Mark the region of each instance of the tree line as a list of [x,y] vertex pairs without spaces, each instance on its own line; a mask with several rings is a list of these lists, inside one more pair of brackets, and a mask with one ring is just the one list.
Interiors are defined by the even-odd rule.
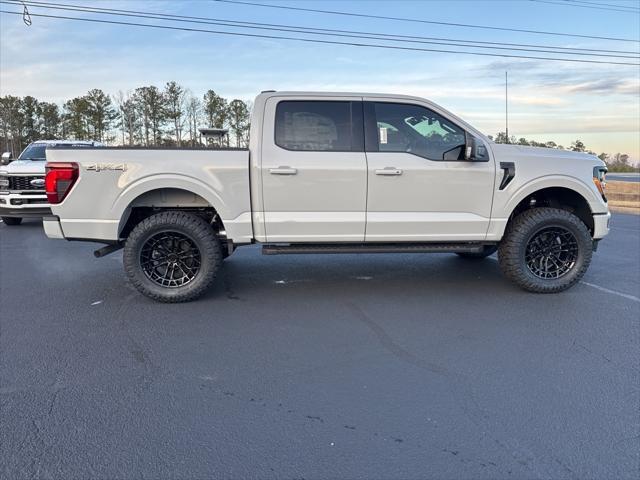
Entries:
[[640,166],[635,166],[630,163],[630,158],[628,154],[621,153],[617,153],[613,155],[603,152],[599,154],[587,148],[585,144],[579,139],[572,142],[570,146],[566,148],[553,141],[541,142],[533,140],[529,140],[523,137],[519,138],[512,136],[507,137],[506,132],[499,132],[495,137],[489,135],[490,139],[497,143],[506,143],[525,146],[530,146],[574,151],[579,152],[585,152],[591,154],[596,155],[607,164],[609,171],[614,172],[640,172]]
[[61,139],[92,140],[110,144],[119,144],[129,146],[199,146],[203,144],[198,129],[202,127],[228,128],[233,146],[244,147],[248,142],[251,105],[239,99],[228,100],[209,89],[202,97],[198,97],[176,82],[171,80],[161,89],[153,85],[140,87],[132,91],[120,92],[112,96],[99,89],[92,89],[82,96],[65,101],[62,105],[39,100],[31,96],[19,97],[8,95],[0,97],[0,142],[5,151],[12,151],[15,157],[32,141],[45,139]]
[[[244,147],[248,144],[251,105],[239,99],[228,100],[209,89],[201,98],[174,81],[169,81],[162,90],[153,85],[140,87],[126,93],[121,91],[112,97],[99,89],[92,89],[82,96],[65,101],[61,107],[55,103],[40,101],[32,96],[19,97],[8,95],[0,97],[0,143],[5,151],[12,151],[15,158],[31,141],[45,139],[62,139],[93,140],[109,144],[119,144],[127,146],[202,146],[198,128],[203,126],[229,129],[233,146]],[[489,136],[494,142],[559,149],[566,148],[553,141],[543,142],[512,136],[508,138],[505,132],[499,132],[495,137]],[[621,153],[611,155],[603,152],[597,156],[607,163],[611,171],[629,172],[640,170],[629,163],[629,155]],[[578,139],[566,149],[595,154]]]

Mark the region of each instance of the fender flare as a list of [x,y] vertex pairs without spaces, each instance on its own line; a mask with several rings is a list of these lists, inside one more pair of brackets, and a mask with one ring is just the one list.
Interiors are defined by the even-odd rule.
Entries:
[[582,197],[587,203],[592,213],[600,213],[600,211],[606,211],[606,205],[603,206],[602,201],[598,198],[593,190],[581,180],[575,178],[562,175],[550,175],[536,178],[519,187],[517,191],[512,194],[509,199],[504,205],[501,211],[495,212],[494,216],[498,218],[508,218],[513,212],[518,204],[528,196],[540,190],[548,188],[563,188],[574,191]]
[[228,218],[229,213],[229,209],[219,193],[215,190],[216,185],[211,186],[194,177],[178,174],[157,174],[144,177],[134,182],[125,188],[115,200],[111,206],[112,218],[120,219],[119,231],[126,221],[126,216],[127,210],[135,199],[148,192],[155,190],[167,188],[180,189],[198,195],[204,199],[215,209],[222,219]]

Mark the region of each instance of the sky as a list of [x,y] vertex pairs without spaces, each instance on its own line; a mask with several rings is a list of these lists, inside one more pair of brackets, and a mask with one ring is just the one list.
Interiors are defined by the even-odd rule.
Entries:
[[[32,26],[26,26],[20,16],[0,14],[0,95],[27,95],[59,103],[98,87],[111,95],[145,85],[161,86],[173,79],[200,97],[208,88],[227,98],[250,100],[262,90],[350,91],[406,94],[426,97],[462,117],[487,134],[494,135],[505,128],[505,70],[509,76],[509,134],[539,141],[552,140],[567,147],[578,138],[595,152],[628,153],[633,162],[640,162],[640,67],[634,66],[558,62],[546,60],[491,57],[306,43],[281,40],[89,23],[32,16]],[[640,40],[640,14],[595,6],[604,4],[637,7],[638,2],[622,0],[590,0],[579,5],[561,0],[541,1],[521,0],[377,1],[251,0],[258,3],[438,21]],[[48,0],[52,2],[233,20],[430,37],[639,52],[640,43],[489,30],[316,13],[218,2],[210,0],[187,1],[139,0]],[[62,12],[31,6],[29,12],[97,18],[93,14]],[[178,26],[240,32],[249,31],[211,25],[182,25]],[[166,22],[118,17],[114,20],[148,23]],[[22,11],[21,7],[0,3],[0,10]],[[461,49],[454,47],[413,44],[419,48]],[[252,30],[257,34],[296,35],[289,33]],[[375,40],[356,40],[362,42],[383,43]]]

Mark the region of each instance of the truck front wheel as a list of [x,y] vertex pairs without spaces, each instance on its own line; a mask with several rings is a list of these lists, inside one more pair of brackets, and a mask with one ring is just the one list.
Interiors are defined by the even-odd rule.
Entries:
[[589,266],[592,255],[592,238],[585,224],[576,216],[565,210],[545,207],[528,210],[515,217],[508,226],[498,249],[498,258],[502,272],[511,280],[525,290],[538,293],[554,293],[568,289],[580,280]]
[[1,217],[2,220],[6,225],[11,226],[16,226],[21,224],[22,220],[22,218],[18,217]]
[[202,295],[211,285],[222,262],[222,254],[219,240],[210,225],[203,219],[191,213],[176,211],[167,211],[150,216],[134,227],[125,244],[123,258],[124,268],[129,279],[136,289],[146,296],[158,301],[170,303],[184,302],[193,300]]

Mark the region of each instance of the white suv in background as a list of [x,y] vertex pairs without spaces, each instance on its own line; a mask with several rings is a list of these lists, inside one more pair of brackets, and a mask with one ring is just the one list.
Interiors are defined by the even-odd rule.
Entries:
[[28,145],[16,160],[12,160],[10,152],[5,152],[2,156],[2,165],[0,165],[0,216],[6,225],[19,225],[24,217],[42,217],[51,214],[45,191],[45,182],[46,148],[51,146],[62,145],[70,147],[93,147],[102,146],[100,142],[88,141],[60,140],[39,140]]

